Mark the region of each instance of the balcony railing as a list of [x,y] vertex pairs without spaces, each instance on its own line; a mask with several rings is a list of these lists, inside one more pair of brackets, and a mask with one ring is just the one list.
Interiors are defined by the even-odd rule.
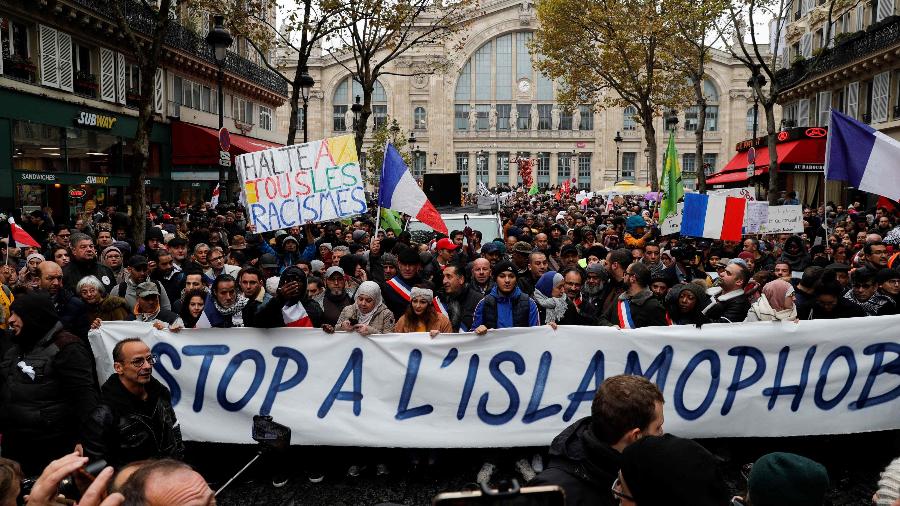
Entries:
[[[232,52],[228,52],[224,71],[238,75],[261,87],[283,96],[287,96],[288,92],[287,82],[278,74],[251,62]],[[175,20],[172,20],[169,25],[164,44],[170,47],[188,52],[214,65],[215,63],[212,50],[202,37],[186,28]],[[156,12],[145,6],[131,0],[122,1],[123,13],[131,28],[141,34],[150,36],[156,24]],[[111,2],[104,0],[71,0],[77,5],[92,10],[116,24],[115,10]]]
[[780,70],[776,74],[776,79],[780,88],[784,90],[800,84],[804,80],[827,72],[835,68],[858,60],[900,43],[900,16],[892,16],[872,25],[859,36],[851,36],[833,48],[826,49],[820,57],[796,63],[789,68]]

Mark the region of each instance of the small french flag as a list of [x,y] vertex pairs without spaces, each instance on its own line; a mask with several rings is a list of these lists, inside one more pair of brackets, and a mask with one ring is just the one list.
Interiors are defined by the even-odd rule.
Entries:
[[301,327],[312,328],[313,326],[305,308],[301,302],[296,302],[298,303],[288,306],[284,306],[282,309],[282,314],[285,327]]
[[692,193],[684,195],[684,209],[680,233],[684,236],[700,237],[733,241],[741,240],[746,203],[745,199],[737,197],[713,196]]
[[17,247],[22,248],[28,246],[39,248],[41,247],[39,243],[24,230],[16,224],[14,218],[10,217],[8,220],[10,227],[10,234],[16,243]]
[[413,216],[433,229],[446,235],[448,231],[447,227],[439,213],[428,199],[409,171],[400,154],[392,144],[388,143],[385,149],[379,188],[379,206]]

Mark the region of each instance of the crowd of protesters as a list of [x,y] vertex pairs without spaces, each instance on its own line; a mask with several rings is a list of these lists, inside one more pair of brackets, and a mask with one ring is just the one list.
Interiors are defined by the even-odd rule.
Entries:
[[[20,474],[53,476],[89,459],[104,459],[121,473],[136,461],[146,461],[115,489],[150,496],[151,476],[178,475],[198,496],[206,494],[195,473],[180,463],[185,451],[168,390],[151,375],[156,358],[139,338],[123,340],[113,351],[115,374],[98,382],[87,333],[109,321],[136,320],[174,332],[201,327],[316,327],[328,332],[354,332],[364,336],[395,332],[426,332],[436,340],[444,334],[516,327],[582,325],[627,328],[755,321],[790,321],[888,315],[900,312],[900,241],[895,214],[885,208],[866,209],[861,203],[804,208],[804,233],[746,237],[735,242],[662,235],[655,206],[637,197],[596,197],[583,201],[512,193],[500,208],[501,228],[495,238],[467,228],[442,236],[415,239],[408,231],[377,230],[374,214],[348,221],[304,225],[265,234],[256,234],[240,208],[162,204],[149,213],[145,237],[133,238],[127,215],[113,207],[59,223],[41,210],[17,217],[18,224],[43,246],[20,248],[4,242],[0,270],[0,328],[7,330],[0,344],[0,429],[4,461],[0,461],[0,497],[4,481]],[[546,467],[540,458],[515,464],[526,480],[563,485],[572,504],[663,504],[658,498],[690,494],[664,504],[725,505],[730,500],[708,452],[694,442],[662,434],[662,395],[650,382],[619,376],[600,388],[591,416],[569,427],[552,443]],[[756,464],[749,480],[753,504],[819,504],[829,481],[821,466],[800,456],[773,453]],[[808,494],[812,502],[763,500],[777,479],[784,493]],[[884,492],[878,505],[900,505],[895,480],[893,492]]]

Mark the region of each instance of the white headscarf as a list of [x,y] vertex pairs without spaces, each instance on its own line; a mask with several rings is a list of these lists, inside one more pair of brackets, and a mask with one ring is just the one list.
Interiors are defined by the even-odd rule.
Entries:
[[368,325],[371,321],[373,317],[383,306],[381,290],[378,284],[372,281],[364,281],[357,289],[355,296],[358,300],[359,295],[365,295],[372,298],[374,302],[374,307],[370,312],[364,313],[360,310],[357,303],[357,308],[359,315],[359,324]]

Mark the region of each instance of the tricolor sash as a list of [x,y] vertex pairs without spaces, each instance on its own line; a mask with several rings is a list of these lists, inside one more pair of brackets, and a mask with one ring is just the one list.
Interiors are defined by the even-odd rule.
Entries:
[[626,299],[618,301],[617,306],[617,310],[619,323],[619,327],[623,329],[636,329],[632,316],[629,300]]

